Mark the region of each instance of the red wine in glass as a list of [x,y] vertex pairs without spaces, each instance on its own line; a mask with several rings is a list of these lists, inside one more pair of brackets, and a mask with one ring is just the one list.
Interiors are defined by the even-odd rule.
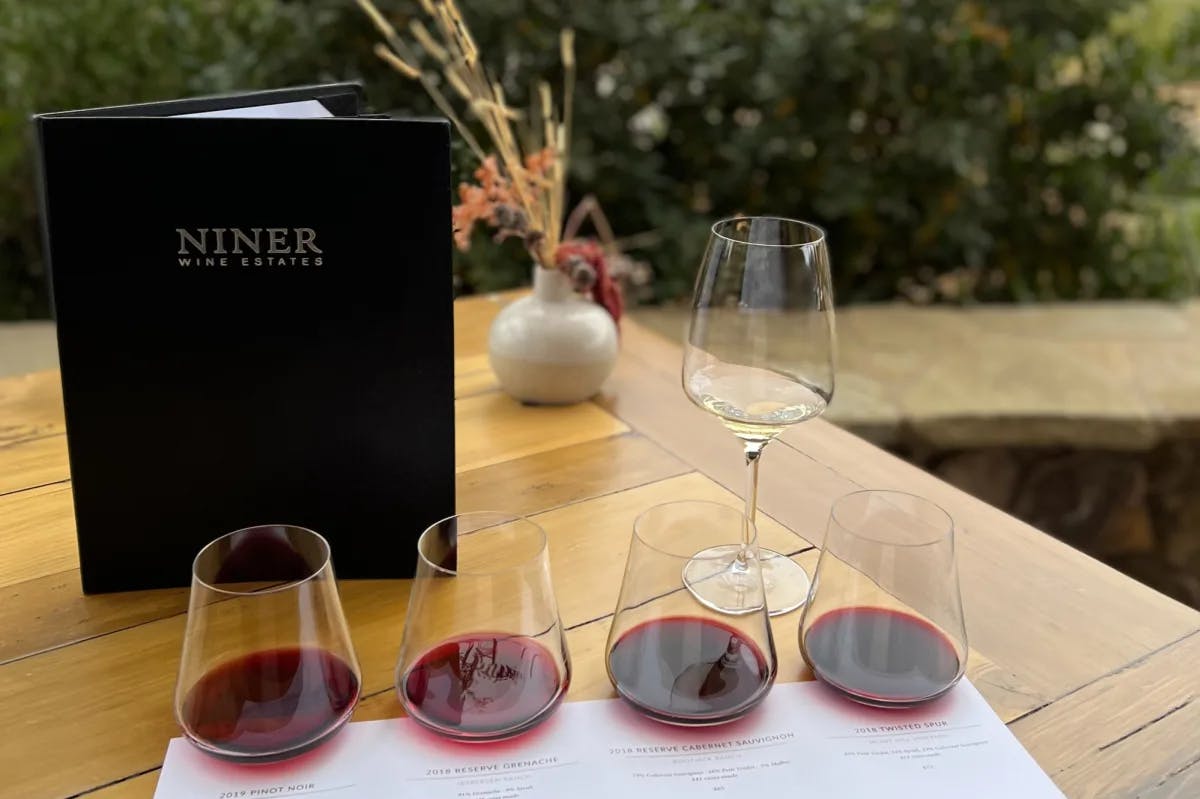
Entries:
[[958,681],[962,666],[956,648],[942,631],[928,621],[904,612],[881,607],[851,606],[829,611],[815,620],[803,637],[803,653],[814,673],[827,684],[847,697],[865,704],[888,707],[901,707],[915,705],[941,696]]
[[675,616],[654,619],[629,629],[617,639],[608,656],[609,674],[619,694],[642,713],[660,721],[681,725],[700,725],[721,723],[741,716],[757,705],[766,694],[774,679],[774,673],[760,649],[742,633],[715,620],[700,617]]
[[518,734],[535,725],[561,701],[569,684],[569,674],[560,674],[555,658],[545,646],[530,637],[483,633],[462,636],[443,642],[418,658],[399,682],[411,718],[434,731],[463,740],[496,740]]
[[347,720],[359,697],[360,683],[353,669],[340,657],[317,647],[290,647],[250,653],[219,665],[202,676],[187,693],[180,710],[180,721],[187,735],[211,753],[240,761],[255,759],[264,761],[294,756],[321,743]]

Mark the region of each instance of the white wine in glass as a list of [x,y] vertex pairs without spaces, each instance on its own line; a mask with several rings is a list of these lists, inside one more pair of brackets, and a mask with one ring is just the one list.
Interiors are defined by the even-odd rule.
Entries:
[[[718,417],[743,443],[747,468],[746,517],[753,522],[756,510],[758,462],[765,446],[789,426],[823,414],[834,392],[835,327],[830,268],[824,232],[813,224],[775,217],[750,217],[721,220],[713,228],[696,282],[682,371],[683,388],[693,402]],[[783,554],[747,546],[726,546],[727,558],[717,559],[707,550],[685,568],[685,581],[695,597],[707,606],[730,613],[744,612],[746,557],[760,557],[768,605],[773,616],[804,605],[810,582],[802,567]]]

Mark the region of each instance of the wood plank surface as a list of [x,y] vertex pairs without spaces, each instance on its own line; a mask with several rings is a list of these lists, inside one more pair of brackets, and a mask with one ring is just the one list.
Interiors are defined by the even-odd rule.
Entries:
[[184,613],[188,604],[188,588],[177,588],[86,596],[81,593],[81,581],[78,567],[70,570],[0,588],[0,664],[158,619]]
[[[45,371],[17,378],[18,391],[7,387],[8,380],[0,383],[0,435],[0,496],[29,488],[69,480],[69,465],[59,372]],[[497,384],[484,353],[456,358],[454,368],[455,398],[473,397],[495,390]],[[36,407],[36,412],[30,413],[30,407]]]
[[[46,513],[58,508],[57,526],[44,525],[41,532],[57,542],[59,553],[73,568],[0,587],[0,663],[187,610],[187,589],[171,589],[88,596],[81,595],[68,495],[55,494]],[[458,474],[457,505],[461,510],[503,509],[517,513],[533,513],[687,472],[687,466],[662,449],[638,436],[623,435],[543,452]],[[35,504],[48,505],[42,489],[21,494]],[[0,521],[0,556],[11,536],[4,521]],[[35,548],[15,548],[17,558],[36,553]],[[0,520],[8,520],[5,497],[0,499]],[[6,500],[18,505],[16,496]]]
[[476,355],[457,357],[454,365],[455,398],[462,398],[476,395],[497,388],[496,378],[490,367],[488,356],[484,353]]
[[[0,796],[68,796],[159,765],[167,740],[177,733],[170,703],[187,616],[173,615],[0,665],[0,708],[22,707],[7,731],[24,746],[0,748]],[[635,515],[652,504],[684,498],[713,499],[737,506],[736,496],[694,472],[568,505],[531,517],[547,530],[560,614],[568,628],[610,615],[616,600]],[[343,603],[362,670],[364,693],[385,691],[391,685],[407,599],[408,581],[344,581],[341,585]],[[583,656],[575,666],[582,686],[604,680],[603,662]],[[765,516],[760,525],[763,539],[783,546],[794,536]],[[106,733],[121,728],[119,738]]]
[[454,322],[455,352],[456,357],[479,355],[487,353],[487,339],[490,326],[495,317],[503,307],[518,298],[527,294],[529,290],[517,290],[474,296],[456,301]]
[[43,371],[0,381],[0,495],[28,488],[66,480],[68,476],[66,452],[65,423],[63,418],[61,386],[58,371]]
[[66,437],[64,433],[51,433],[0,443],[0,496],[29,488],[64,482],[69,478]]
[[39,487],[0,497],[0,588],[64,571],[78,566],[72,498],[70,484],[63,483]]
[[494,392],[455,401],[456,469],[460,473],[524,456],[621,434],[629,429],[592,403],[553,407],[532,407],[524,405],[502,393]]
[[[0,495],[70,479],[60,377],[56,369],[0,380]],[[517,291],[489,295],[457,304],[455,315],[455,353],[454,374],[456,398],[471,397],[496,389],[496,380],[488,365],[486,351],[487,332],[493,318],[504,306],[525,292]]]
[[1147,658],[1092,683],[1077,692],[1019,720],[1011,729],[1066,793],[1073,797],[1198,797],[1200,784],[1200,633],[1194,633]]
[[45,371],[0,380],[0,444],[41,436],[64,432],[61,389],[57,371]]
[[[1070,797],[1200,797],[1200,616],[833,426],[815,420],[790,430],[764,454],[760,500],[762,540],[813,568],[831,503],[839,495],[863,486],[897,488],[929,497],[946,507],[960,527],[960,556],[971,648],[967,672],[989,702]],[[118,799],[150,798],[167,740],[178,733],[171,712],[171,696],[185,619],[183,590],[89,597],[80,596],[57,372],[0,382],[0,709],[7,723],[0,751],[0,797],[96,797]],[[618,367],[595,402],[564,408],[527,408],[498,393],[485,357],[488,325],[512,293],[456,303],[456,394],[459,509],[506,509],[531,515],[549,531],[554,579],[574,665],[570,700],[613,695],[603,669],[604,646],[635,516],[651,504],[691,496],[738,506],[745,475],[735,437],[685,398],[679,384],[679,347],[626,321]],[[391,717],[400,713],[391,683],[408,591],[408,581],[348,581],[341,589],[368,692],[355,719]],[[796,643],[797,613],[772,620],[783,680],[807,678]]]
[[98,788],[79,795],[86,796],[90,799],[152,799],[158,780],[160,769],[156,768],[145,773],[122,780],[107,786]]

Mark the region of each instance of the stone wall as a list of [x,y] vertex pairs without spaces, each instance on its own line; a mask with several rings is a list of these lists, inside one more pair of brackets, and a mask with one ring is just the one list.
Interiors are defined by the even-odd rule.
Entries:
[[1055,447],[999,447],[917,451],[893,447],[898,454],[959,487],[1182,602],[1200,608],[1200,441],[1170,441],[1143,452]]

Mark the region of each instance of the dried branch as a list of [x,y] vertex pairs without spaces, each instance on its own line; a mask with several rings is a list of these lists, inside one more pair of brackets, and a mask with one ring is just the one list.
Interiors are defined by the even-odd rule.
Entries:
[[593,195],[589,194],[582,199],[565,222],[563,235],[565,239],[575,238],[584,221],[590,219],[596,230],[602,244],[610,251],[620,251],[620,245],[616,239],[610,224],[599,203]]
[[414,19],[408,29],[417,45],[416,49],[403,40],[370,0],[356,0],[385,40],[374,49],[378,56],[401,75],[419,81],[444,115],[448,117],[482,163],[487,157],[477,138],[433,80],[433,73],[425,72],[417,53],[423,53],[437,63],[443,77],[471,116],[487,134],[511,193],[527,225],[526,242],[539,265],[554,268],[555,256],[562,237],[575,71],[573,30],[562,30],[560,44],[564,73],[562,117],[557,116],[549,84],[540,84],[533,115],[526,116],[508,106],[501,83],[492,79],[480,61],[478,48],[454,0],[419,0],[422,8],[433,24],[431,28]]

